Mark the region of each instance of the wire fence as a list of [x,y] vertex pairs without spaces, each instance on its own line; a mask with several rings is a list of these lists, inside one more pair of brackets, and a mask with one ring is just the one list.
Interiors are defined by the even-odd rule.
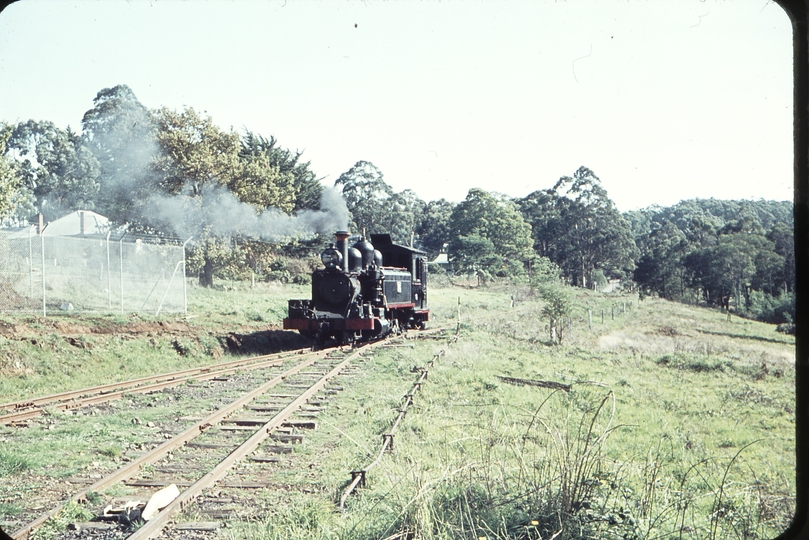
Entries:
[[143,312],[157,314],[162,312],[187,313],[187,300],[185,282],[185,246],[149,242],[142,239],[127,240],[126,234],[117,238],[37,235],[32,229],[28,234],[0,235],[0,311],[18,311],[39,312],[45,315],[54,310],[92,312]]

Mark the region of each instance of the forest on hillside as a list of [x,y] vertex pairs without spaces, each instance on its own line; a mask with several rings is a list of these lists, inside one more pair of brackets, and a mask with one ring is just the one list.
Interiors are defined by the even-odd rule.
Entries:
[[360,160],[327,188],[300,151],[286,150],[274,136],[220,129],[210,116],[193,110],[146,109],[126,84],[100,90],[82,120],[80,134],[45,120],[30,120],[13,125],[0,122],[0,218],[7,227],[37,224],[40,214],[46,223],[77,210],[94,210],[131,234],[157,241],[193,238],[188,254],[188,268],[208,287],[218,278],[302,279],[335,229],[347,228],[356,233],[390,232],[395,241],[422,249],[432,257],[446,251],[449,265],[435,271],[476,276],[481,283],[500,278],[539,283],[555,279],[577,287],[598,288],[615,279],[644,294],[718,307],[773,323],[791,322],[794,315],[795,268],[792,203],[771,201],[686,200],[667,208],[655,206],[621,214],[593,171],[583,166],[548,188],[517,199],[473,187],[462,202],[422,201],[413,190],[394,191],[374,163]]

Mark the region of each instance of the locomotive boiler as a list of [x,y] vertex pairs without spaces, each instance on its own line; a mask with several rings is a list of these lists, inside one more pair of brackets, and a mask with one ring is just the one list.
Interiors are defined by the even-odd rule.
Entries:
[[289,299],[288,316],[283,322],[283,328],[298,330],[301,334],[314,337],[322,344],[333,339],[342,344],[365,341],[407,328],[424,328],[429,318],[427,303],[427,265],[425,252],[393,243],[389,234],[372,234],[369,241],[362,237],[350,246],[348,231],[338,231],[335,235],[335,242],[322,251],[321,258],[324,267],[313,272],[311,299]]

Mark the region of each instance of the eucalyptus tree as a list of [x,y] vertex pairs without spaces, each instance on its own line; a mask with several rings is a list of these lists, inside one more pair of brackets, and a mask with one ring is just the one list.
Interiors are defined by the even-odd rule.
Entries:
[[35,212],[41,212],[47,220],[52,220],[79,209],[92,209],[99,190],[99,163],[92,153],[84,144],[81,137],[68,128],[63,130],[48,121],[37,122],[30,120],[16,125],[12,131],[6,146],[6,155],[14,159],[20,175],[22,187],[33,195],[35,203]]
[[420,216],[420,221],[417,226],[416,233],[418,235],[420,248],[427,252],[430,258],[436,257],[443,249],[450,239],[450,220],[455,204],[443,199],[426,203]]
[[510,276],[523,274],[527,265],[535,258],[532,248],[531,229],[522,216],[516,204],[506,196],[476,188],[472,188],[468,193],[466,199],[454,207],[449,222],[449,247],[450,259],[454,268],[466,271],[474,269],[500,276]]
[[638,261],[634,274],[634,278],[643,292],[648,293],[654,292],[662,297],[670,299],[681,299],[685,297],[690,284],[690,273],[684,265],[684,259],[691,252],[691,247],[684,233],[671,222],[666,221],[662,225],[655,223],[653,228],[645,237],[643,241],[643,254]]
[[153,172],[150,166],[157,152],[156,129],[155,119],[148,109],[140,103],[132,90],[126,84],[100,90],[93,101],[94,107],[85,113],[82,120],[82,139],[98,161],[100,169],[99,182],[100,188],[96,206],[99,212],[120,223],[136,220],[143,211],[152,188],[150,176]]
[[10,138],[12,133],[12,127],[4,123],[0,124],[0,218],[5,217],[11,213],[14,208],[14,200],[20,188],[21,180],[15,168],[13,161],[5,156],[7,142]]
[[786,257],[777,251],[778,247],[775,241],[766,235],[755,214],[741,214],[738,219],[728,222],[718,230],[716,236],[711,240],[703,240],[702,244],[693,246],[690,253],[682,259],[685,268],[692,272],[694,285],[699,287],[706,302],[710,305],[718,305],[728,309],[731,299],[735,299],[737,310],[751,310],[752,306],[750,292],[756,289],[770,296],[779,295],[785,267]]
[[783,257],[784,262],[782,270],[777,276],[784,293],[794,292],[795,288],[796,275],[795,266],[795,252],[794,229],[792,223],[776,223],[767,234],[767,238],[773,242],[773,249],[779,256]]
[[548,257],[560,267],[568,280],[583,287],[592,287],[594,271],[599,268],[608,277],[625,277],[632,272],[639,254],[629,224],[619,212],[601,184],[599,178],[588,168],[580,167],[572,177],[566,176],[559,179],[552,189],[535,192],[518,201],[522,212],[531,225],[535,251],[540,255]]
[[383,174],[373,163],[366,161],[359,161],[348,171],[342,174],[335,182],[335,186],[342,194],[351,215],[350,229],[358,233],[387,233],[385,215],[390,205],[390,201],[394,194],[393,190],[384,180]]
[[381,228],[390,234],[394,241],[406,245],[414,245],[421,220],[426,204],[410,189],[406,189],[400,192],[395,192],[388,200],[379,223]]

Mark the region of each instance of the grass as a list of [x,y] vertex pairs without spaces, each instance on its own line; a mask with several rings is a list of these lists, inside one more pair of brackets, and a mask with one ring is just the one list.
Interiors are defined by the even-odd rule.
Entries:
[[[0,336],[0,403],[8,402],[96,385],[99,381],[112,382],[215,363],[228,353],[226,339],[229,333],[236,332],[249,336],[259,335],[272,328],[278,329],[287,309],[287,299],[292,296],[305,297],[310,293],[305,286],[258,284],[254,287],[235,283],[213,289],[190,287],[188,319],[173,314],[166,317],[156,317],[144,314],[81,315],[57,312],[46,318],[28,315],[0,314],[0,322],[16,326],[15,338]],[[141,334],[133,335],[127,329],[135,331],[142,326]],[[284,343],[269,343],[278,347]]]
[[[311,491],[321,496],[266,495],[270,516],[263,524],[236,524],[228,533],[234,538],[544,538],[648,538],[673,534],[683,538],[764,538],[774,536],[787,525],[794,507],[794,367],[792,338],[775,333],[773,326],[737,319],[728,322],[723,314],[651,299],[642,302],[580,293],[577,302],[600,314],[589,329],[587,310],[581,307],[563,346],[549,346],[543,321],[536,319],[542,304],[528,294],[511,306],[519,291],[490,289],[467,291],[432,290],[433,314],[451,323],[460,294],[463,338],[438,362],[401,429],[394,451],[369,476],[369,483],[340,515],[325,510],[335,497],[334,486],[346,483],[349,470],[367,463],[407,386],[409,368],[423,363],[431,351],[429,345],[379,354],[364,366],[368,387],[352,386],[345,416],[328,416],[311,443],[312,451],[333,464],[316,469],[321,480]],[[500,375],[573,384],[571,392],[505,384]],[[313,518],[292,524],[280,516],[293,515],[305,506],[322,509]],[[318,446],[332,440],[327,459]],[[612,320],[612,304],[621,306]]]
[[[318,419],[319,426],[287,459],[300,468],[276,466],[266,473],[279,488],[257,491],[250,502],[260,519],[232,522],[221,532],[226,538],[491,539],[653,538],[667,536],[692,539],[769,538],[785,528],[794,509],[794,338],[776,333],[774,327],[709,310],[663,301],[576,291],[574,312],[562,346],[551,345],[540,299],[526,286],[497,285],[482,289],[431,288],[432,326],[454,326],[460,297],[462,339],[454,345],[428,340],[373,352]],[[3,391],[15,394],[90,381],[93,372],[110,376],[125,365],[127,378],[165,366],[218,361],[210,338],[235,326],[257,332],[283,317],[287,298],[308,296],[307,287],[266,286],[255,290],[248,285],[234,284],[214,290],[192,289],[190,330],[182,339],[157,336],[129,339],[83,337],[93,349],[77,349],[57,334],[40,336],[42,347],[14,341],[18,351],[40,352],[25,364],[30,370],[1,382]],[[141,398],[155,400],[136,424],[123,406],[114,417],[53,414],[50,428],[38,424],[22,432],[0,431],[4,452],[0,460],[13,476],[42,472],[49,460],[57,464],[47,474],[68,475],[91,466],[111,469],[130,445],[150,436],[146,423],[179,413],[158,394]],[[353,471],[372,461],[404,395],[417,377],[413,369],[423,365],[442,347],[447,353],[438,359],[397,433],[394,450],[369,472],[366,486],[350,497],[345,512],[337,512],[336,504]],[[570,385],[570,391],[511,384],[501,376]],[[73,362],[80,373],[66,379],[64,362]],[[52,457],[76,449],[70,460]],[[12,456],[26,456],[21,469]],[[81,442],[92,432],[94,445]]]
[[9,451],[7,448],[0,451],[0,476],[8,476],[24,472],[33,468],[42,463],[38,463],[29,454],[22,452]]
[[66,505],[55,517],[49,519],[40,527],[34,530],[29,536],[32,540],[48,540],[56,538],[64,532],[70,523],[83,522],[90,521],[95,515],[78,503],[72,502]]

